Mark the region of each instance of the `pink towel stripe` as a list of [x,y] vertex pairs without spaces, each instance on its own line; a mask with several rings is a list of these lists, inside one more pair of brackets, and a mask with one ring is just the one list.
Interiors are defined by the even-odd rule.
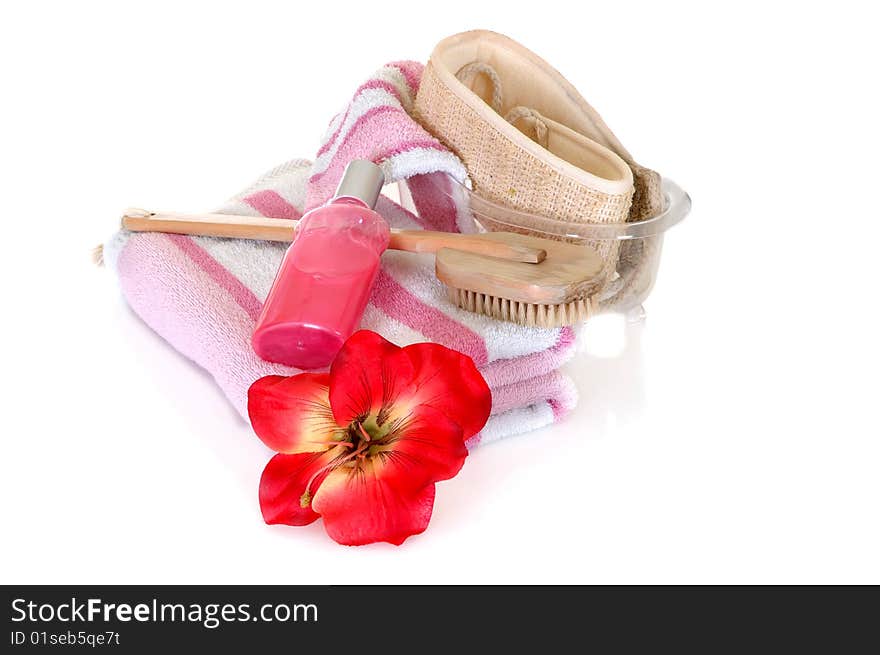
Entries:
[[264,190],[255,193],[244,198],[243,201],[264,216],[268,217],[290,219],[298,219],[302,217],[302,213],[293,205],[276,192],[272,190]]
[[380,269],[372,295],[371,302],[391,318],[395,319],[426,336],[429,340],[441,343],[471,357],[478,367],[488,362],[488,352],[482,337],[466,326],[456,321],[439,310],[423,302],[391,276],[384,269]]
[[568,413],[570,409],[557,400],[552,398],[547,401],[553,413],[555,422],[560,422]]
[[174,234],[166,234],[167,238],[183,252],[213,280],[232,297],[241,308],[245,310],[249,317],[256,322],[263,306],[251,290],[246,287],[240,280],[218,262],[203,248],[190,237]]
[[376,205],[376,211],[393,227],[397,227],[406,226],[402,229],[413,229],[405,221],[411,221],[423,229],[436,229],[430,222],[418,215],[414,214],[385,196],[381,194]]
[[394,67],[402,73],[405,78],[412,94],[416,94],[419,89],[423,67],[420,63],[409,61],[398,61],[396,62],[391,62],[388,66]]
[[[316,158],[319,157],[330,148],[337,138],[351,110],[351,105],[346,107],[344,114],[340,118],[339,123],[334,131],[321,146],[316,154]],[[331,125],[334,122],[339,115],[336,115],[331,121]]]
[[569,327],[562,327],[559,332],[559,336],[556,344],[550,348],[528,355],[507,359],[496,360],[481,368],[481,372],[489,385],[493,387],[507,385],[532,376],[543,375],[557,369],[570,358],[575,341],[574,331]]
[[349,130],[344,136],[338,147],[337,152],[327,169],[314,175],[309,179],[312,183],[317,181],[333,168],[333,164],[338,157],[338,153],[356,136],[361,126],[375,117],[383,114],[399,112],[402,110],[398,107],[387,105],[381,105],[371,108],[365,112],[350,126]]
[[492,390],[492,414],[500,413],[540,401],[548,401],[555,416],[560,418],[573,407],[576,401],[576,391],[570,381],[558,371],[551,371],[546,374],[500,387],[490,386]]
[[319,157],[329,149],[336,140],[350,112],[354,102],[357,98],[364,90],[381,88],[386,90],[396,98],[400,100],[399,90],[391,83],[384,80],[372,79],[357,89],[342,118],[339,123],[339,125],[334,132],[321,147],[318,151],[316,156]]
[[449,232],[458,232],[457,211],[454,201],[443,191],[449,191],[450,180],[445,179],[445,173],[430,173],[410,177],[407,182],[418,216],[423,217],[422,222],[424,229]]

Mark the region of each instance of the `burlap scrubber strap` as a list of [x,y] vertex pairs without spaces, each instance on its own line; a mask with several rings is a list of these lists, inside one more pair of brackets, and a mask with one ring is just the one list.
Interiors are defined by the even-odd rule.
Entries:
[[[489,31],[470,31],[446,38],[436,46],[426,67],[415,102],[415,118],[461,158],[467,169],[476,195],[517,210],[572,223],[616,223],[641,220],[655,215],[664,209],[659,174],[637,164],[599,116],[570,83],[541,58],[513,40]],[[588,241],[606,260],[609,270],[620,275],[607,304],[617,304],[651,276],[642,270],[647,244],[607,241]],[[487,229],[510,229],[490,222]]]

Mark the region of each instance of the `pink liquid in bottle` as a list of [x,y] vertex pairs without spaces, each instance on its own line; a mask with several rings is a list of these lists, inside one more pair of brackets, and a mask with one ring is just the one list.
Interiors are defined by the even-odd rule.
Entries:
[[346,339],[358,328],[378,271],[381,256],[389,242],[390,230],[383,218],[371,209],[384,181],[381,170],[369,161],[354,161],[347,168],[334,198],[329,203],[306,214],[298,225],[295,239],[285,255],[252,336],[253,349],[263,359],[305,369],[320,368],[330,364]]

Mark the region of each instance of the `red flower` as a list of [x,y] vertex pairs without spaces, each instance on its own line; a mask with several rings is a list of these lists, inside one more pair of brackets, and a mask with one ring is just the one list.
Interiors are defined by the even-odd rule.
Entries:
[[279,452],[268,462],[260,481],[260,503],[265,522],[302,526],[323,517],[326,532],[340,544],[359,545],[381,541],[400,545],[407,537],[425,531],[432,512],[436,482],[456,476],[468,454],[464,442],[479,431],[488,419],[492,393],[469,357],[436,344],[422,343],[399,348],[375,333],[363,329],[347,340],[327,373],[304,373],[291,377],[269,376],[259,379],[249,388],[248,409],[254,431],[269,447]]

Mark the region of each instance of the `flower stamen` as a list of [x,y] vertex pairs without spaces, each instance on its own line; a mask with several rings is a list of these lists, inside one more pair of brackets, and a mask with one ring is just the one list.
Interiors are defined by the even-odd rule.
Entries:
[[[333,470],[355,458],[362,461],[367,456],[363,453],[369,448],[369,437],[362,425],[358,423],[359,427],[364,434],[365,440],[354,451],[347,454],[330,462],[319,469],[310,477],[300,498],[300,505],[304,508],[309,506],[312,497],[311,490],[311,486],[317,477],[323,473]],[[344,445],[348,447],[353,447],[352,442],[341,442],[336,445]]]
[[366,430],[361,422],[358,422],[357,425],[360,432],[363,438],[366,442],[370,442],[371,438],[369,434]]

